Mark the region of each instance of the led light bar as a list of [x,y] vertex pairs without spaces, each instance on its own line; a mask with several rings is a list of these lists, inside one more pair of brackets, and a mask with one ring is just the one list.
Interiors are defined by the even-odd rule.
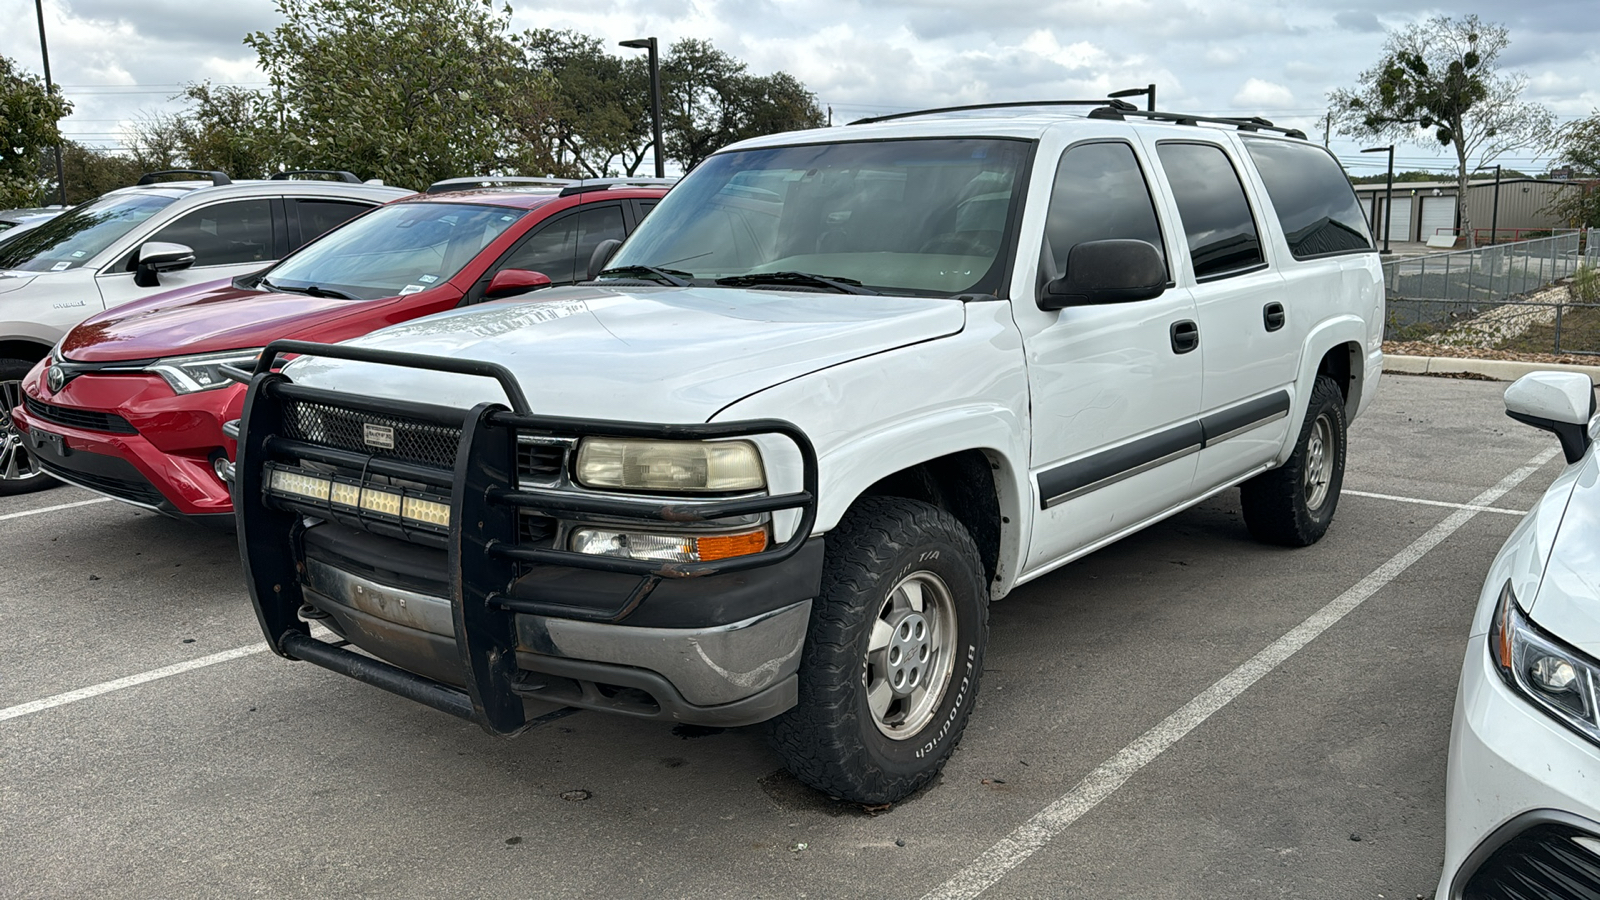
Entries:
[[413,495],[398,491],[271,466],[268,484],[269,492],[281,496],[318,501],[326,505],[362,511],[428,527],[432,530],[448,530],[451,519],[451,508],[448,501]]

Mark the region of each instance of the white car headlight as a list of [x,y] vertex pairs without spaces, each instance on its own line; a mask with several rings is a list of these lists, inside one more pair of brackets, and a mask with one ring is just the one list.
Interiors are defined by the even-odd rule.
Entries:
[[221,366],[226,365],[247,369],[254,366],[261,353],[261,348],[161,359],[147,367],[146,371],[161,375],[177,394],[185,394],[214,389],[235,383],[221,374]]
[[1489,651],[1493,664],[1507,683],[1545,712],[1594,741],[1600,742],[1600,717],[1597,713],[1597,689],[1600,685],[1600,667],[1593,661],[1542,632],[1521,613],[1508,580],[1501,593],[1489,635]]
[[587,438],[579,445],[574,472],[575,480],[587,487],[652,492],[724,492],[758,490],[767,486],[760,453],[753,443],[741,440],[721,441],[693,441]]

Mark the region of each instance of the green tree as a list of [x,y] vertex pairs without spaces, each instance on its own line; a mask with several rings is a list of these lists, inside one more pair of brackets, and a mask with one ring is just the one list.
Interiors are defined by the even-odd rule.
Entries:
[[9,58],[0,56],[0,159],[0,207],[34,206],[42,204],[51,190],[54,172],[51,166],[49,179],[41,178],[46,156],[61,140],[59,120],[71,113],[71,104],[47,88],[43,79],[24,72]]
[[261,178],[281,168],[280,130],[277,124],[271,96],[264,92],[229,86],[214,86],[208,83],[190,84],[182,95],[192,104],[176,121],[178,142],[187,165],[194,168],[222,171],[235,178]]
[[524,92],[538,87],[525,76],[520,54],[507,36],[510,8],[496,9],[489,0],[275,0],[284,22],[271,32],[255,32],[245,38],[267,75],[282,142],[282,162],[293,168],[338,168],[416,189],[446,177],[493,172],[517,153],[505,137],[516,130],[505,111],[526,100]]
[[1600,110],[1595,110],[1589,117],[1571,122],[1559,129],[1556,135],[1557,164],[1572,170],[1572,178],[1585,183],[1573,190],[1561,191],[1550,207],[1550,211],[1583,227],[1600,228]]
[[749,76],[746,65],[703,40],[687,39],[674,43],[662,64],[664,137],[667,156],[688,171],[719,148],[739,140],[777,132],[822,126],[826,120],[813,95],[793,76],[781,72],[768,76]]
[[82,203],[112,190],[134,184],[145,170],[130,156],[87,147],[69,139],[64,146],[63,166],[69,203]]
[[648,66],[643,58],[623,59],[609,53],[600,39],[574,31],[545,29],[526,32],[518,40],[531,70],[548,78],[550,103],[535,109],[525,125],[525,143],[548,162],[523,167],[528,170],[574,177],[602,177],[616,174],[635,175],[650,147]]
[[[1379,63],[1359,74],[1357,90],[1341,89],[1329,93],[1337,126],[1343,133],[1362,138],[1386,138],[1454,149],[1458,186],[1463,197],[1473,167],[1489,164],[1507,151],[1545,144],[1554,116],[1542,106],[1520,100],[1527,78],[1519,73],[1502,74],[1496,67],[1497,58],[1510,43],[1506,28],[1469,15],[1460,19],[1438,16],[1389,34]],[[1472,241],[1472,228],[1465,204],[1458,204],[1461,231]]]

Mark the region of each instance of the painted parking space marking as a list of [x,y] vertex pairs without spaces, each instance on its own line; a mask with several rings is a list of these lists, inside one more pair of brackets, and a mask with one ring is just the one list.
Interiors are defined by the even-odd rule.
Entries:
[[213,654],[160,668],[9,707],[0,710],[0,722],[17,718],[131,687],[267,651],[267,645],[263,642]]
[[1458,503],[1346,489],[1342,489],[1340,493],[1355,496],[1439,507],[1521,516],[1526,515],[1528,511],[1503,508],[1491,506]]
[[56,505],[18,512],[0,515],[0,521],[16,519],[58,511],[91,505],[111,502],[111,498],[100,497],[93,499]]
[[1549,448],[1438,523],[1367,576],[1094,769],[1073,788],[983,852],[975,861],[926,894],[921,900],[969,900],[979,896],[1117,790],[1122,784],[1218,711],[1366,601],[1482,511],[1523,482],[1557,454],[1559,448]]

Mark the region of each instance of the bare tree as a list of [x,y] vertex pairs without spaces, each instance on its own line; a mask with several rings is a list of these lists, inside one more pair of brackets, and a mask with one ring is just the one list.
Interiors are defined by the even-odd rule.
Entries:
[[1555,117],[1546,107],[1520,99],[1528,79],[1522,73],[1501,73],[1494,62],[1510,42],[1506,27],[1469,15],[1457,20],[1441,15],[1390,33],[1378,64],[1360,73],[1357,90],[1341,89],[1329,93],[1338,130],[1356,137],[1395,139],[1425,146],[1445,145],[1453,149],[1457,163],[1459,227],[1472,247],[1474,239],[1466,201],[1470,173],[1512,150],[1548,144]]

